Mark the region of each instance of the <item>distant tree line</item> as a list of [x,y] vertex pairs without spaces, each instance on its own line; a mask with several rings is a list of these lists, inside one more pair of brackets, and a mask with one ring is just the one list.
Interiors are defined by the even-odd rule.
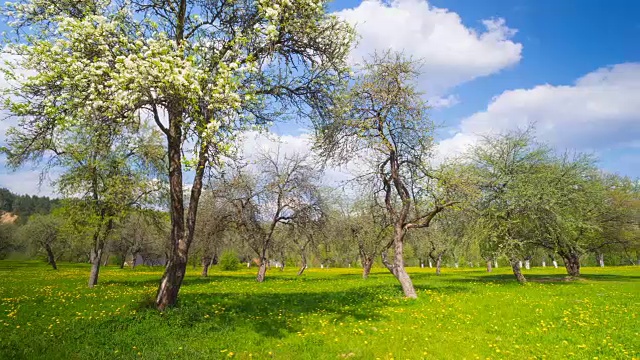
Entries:
[[5,213],[9,212],[18,216],[18,221],[23,223],[33,214],[46,214],[50,213],[52,209],[59,205],[59,200],[47,197],[43,197],[32,195],[23,195],[15,194],[5,188],[0,188],[0,213],[4,212]]

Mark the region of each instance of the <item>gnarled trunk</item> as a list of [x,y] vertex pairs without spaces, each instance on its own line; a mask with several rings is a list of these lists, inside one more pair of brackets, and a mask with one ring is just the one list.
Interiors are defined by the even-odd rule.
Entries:
[[205,256],[202,263],[202,269],[201,276],[204,277],[208,277],[208,274],[209,268],[212,262],[212,258]]
[[522,284],[526,283],[526,279],[522,273],[521,270],[521,261],[514,259],[510,260],[513,272],[518,282]]
[[568,275],[575,277],[580,277],[580,260],[578,254],[572,252],[570,253],[560,254],[563,258]]
[[263,282],[265,278],[267,269],[267,265],[268,261],[267,259],[263,257],[261,260],[258,272],[256,279],[257,282]]
[[394,242],[394,274],[400,283],[402,287],[405,297],[412,298],[417,298],[417,294],[414,287],[411,279],[406,271],[404,261],[404,243],[403,243],[405,231],[406,230],[402,229],[396,231]]
[[54,254],[53,255],[53,251],[50,245],[49,244],[45,244],[45,246],[44,246],[47,253],[48,261],[48,263],[52,266],[53,270],[57,270],[57,266]]
[[373,263],[373,259],[369,257],[364,257],[362,258],[363,274],[363,278],[366,279],[369,277]]
[[302,251],[301,254],[301,265],[297,274],[298,276],[302,275],[305,270],[307,267],[307,261],[306,256],[304,253],[304,251]]

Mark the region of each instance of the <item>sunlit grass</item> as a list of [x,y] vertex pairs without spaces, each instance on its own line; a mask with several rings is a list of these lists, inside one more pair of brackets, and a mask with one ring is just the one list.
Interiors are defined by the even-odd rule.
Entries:
[[269,271],[267,281],[261,284],[254,282],[255,269],[227,272],[212,271],[210,278],[200,278],[198,269],[190,269],[182,289],[179,308],[162,313],[149,308],[162,268],[119,269],[110,267],[102,268],[99,287],[87,289],[88,265],[62,264],[57,272],[37,262],[24,263],[0,261],[0,359],[110,359],[114,358],[149,359],[215,359],[228,358],[255,359],[436,359],[537,358],[560,359],[640,359],[640,267],[583,268],[583,280],[565,281],[562,269],[538,268],[525,272],[531,282],[524,286],[518,285],[505,267],[489,275],[480,269],[453,270],[444,268],[442,277],[435,276],[432,269],[410,269],[420,297],[416,300],[404,300],[394,279],[384,269],[375,269],[370,279],[362,280],[358,269],[310,269],[301,277],[295,276],[295,269]]

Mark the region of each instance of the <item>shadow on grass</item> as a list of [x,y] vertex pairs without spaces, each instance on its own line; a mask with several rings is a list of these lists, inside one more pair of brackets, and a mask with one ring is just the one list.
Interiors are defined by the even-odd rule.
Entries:
[[[551,283],[560,285],[579,284],[584,284],[581,282],[585,280],[596,281],[608,281],[629,282],[640,281],[640,276],[619,275],[609,274],[583,274],[579,277],[575,278],[564,274],[524,274],[528,282],[539,283]],[[472,282],[512,282],[516,283],[516,280],[513,274],[497,274],[493,275],[469,276],[462,278],[447,279],[447,282],[469,283]]]
[[[283,338],[302,331],[308,326],[321,327],[321,322],[338,323],[351,319],[378,322],[388,318],[379,311],[383,308],[403,306],[399,303],[391,303],[379,295],[397,292],[394,285],[382,286],[355,288],[344,291],[265,293],[243,293],[181,292],[177,307],[168,310],[163,313],[158,312],[153,306],[153,299],[145,298],[138,305],[136,318],[150,320],[159,326],[174,329],[198,328],[197,332],[211,332],[232,331],[236,329],[250,329],[261,336],[272,338]],[[138,320],[124,321],[120,318],[110,318],[103,321],[99,326],[105,334],[114,331],[121,331],[137,326]]]
[[632,281],[630,282],[640,281],[640,276],[623,275],[609,274],[583,274],[579,277],[589,280],[598,281],[610,281],[627,282]]

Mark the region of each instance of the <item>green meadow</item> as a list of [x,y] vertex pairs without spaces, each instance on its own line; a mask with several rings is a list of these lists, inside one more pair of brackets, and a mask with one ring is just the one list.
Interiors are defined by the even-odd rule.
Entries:
[[640,267],[584,268],[581,280],[567,281],[564,269],[536,268],[524,272],[530,282],[519,286],[508,268],[502,267],[489,274],[481,269],[444,269],[440,277],[430,269],[409,268],[419,295],[417,300],[404,299],[396,280],[384,269],[376,268],[369,279],[362,280],[359,269],[308,269],[303,276],[297,277],[294,269],[270,270],[264,283],[255,283],[255,268],[226,273],[213,268],[210,278],[200,278],[198,269],[190,269],[180,293],[179,306],[161,314],[150,306],[163,268],[119,269],[113,266],[103,267],[99,285],[93,289],[86,288],[89,265],[61,263],[57,272],[38,262],[0,261],[0,359],[409,359],[640,359]]

